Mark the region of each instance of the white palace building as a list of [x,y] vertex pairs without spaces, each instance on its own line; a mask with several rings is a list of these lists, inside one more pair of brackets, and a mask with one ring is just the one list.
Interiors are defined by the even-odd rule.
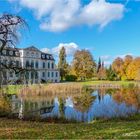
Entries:
[[[25,68],[30,65],[35,71],[35,75],[32,71],[28,71],[27,74],[28,81],[29,81],[32,83],[41,83],[42,81],[45,82],[59,82],[60,80],[60,75],[59,71],[56,66],[55,63],[55,61],[52,54],[49,54],[41,51],[35,47],[33,46],[30,47],[22,49],[16,48],[8,48],[8,47],[2,51],[1,56],[1,57],[5,58],[2,60],[5,61],[14,60],[15,61],[17,65],[19,65],[23,68]],[[18,76],[13,73],[12,71],[7,71],[6,69],[6,77],[11,81],[17,78]],[[8,59],[5,59],[6,58]]]

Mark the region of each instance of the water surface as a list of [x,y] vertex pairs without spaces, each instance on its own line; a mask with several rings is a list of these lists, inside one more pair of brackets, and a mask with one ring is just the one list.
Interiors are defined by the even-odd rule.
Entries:
[[[69,95],[63,97],[63,96],[59,97],[59,95],[57,96],[52,97],[46,96],[30,96],[32,97],[26,96],[20,96],[12,95],[5,98],[5,101],[10,105],[8,111],[7,116],[11,116],[15,118],[22,119],[31,119],[36,118],[40,119],[57,118],[63,118],[69,120],[74,120],[80,122],[90,122],[97,118],[107,118],[122,117],[126,117],[133,114],[138,113],[140,113],[140,96],[139,91],[134,93],[130,90],[114,90],[99,89],[93,91],[89,94],[90,93],[86,93],[75,96]],[[2,108],[0,108],[0,115],[3,116],[2,112],[7,111],[6,108],[2,110]]]

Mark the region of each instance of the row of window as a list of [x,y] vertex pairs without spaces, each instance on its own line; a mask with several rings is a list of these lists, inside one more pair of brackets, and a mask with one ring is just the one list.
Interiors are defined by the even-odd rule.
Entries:
[[13,60],[7,61],[9,60],[3,60],[2,64],[5,66],[11,66],[20,67],[21,63],[17,60],[13,61],[15,60],[11,61]]
[[[34,62],[35,61],[31,61],[31,63],[28,61],[26,61],[26,67],[30,67],[31,66],[33,68],[39,68],[39,65],[38,61]],[[42,64],[42,68],[46,68],[51,69],[49,68],[54,69],[54,63],[52,63],[48,62],[46,66],[46,63],[44,61]]]
[[[45,78],[47,73],[48,78],[54,78],[54,75],[56,79],[58,76],[58,72],[46,72],[48,73],[42,72],[42,77]],[[28,80],[30,76],[31,79],[35,79],[33,78],[38,79],[38,72],[31,72],[31,78],[29,72],[26,72],[26,77]],[[9,72],[9,77],[12,77],[10,78],[14,77],[14,72],[13,74],[13,72]],[[19,73],[18,75],[15,75],[17,77],[19,77]]]
[[58,77],[58,72],[46,72],[48,73],[42,72],[42,77],[45,78],[47,73],[47,77],[50,77],[48,78],[53,77],[51,78],[55,77]]
[[15,56],[19,57],[20,55],[21,54],[17,51],[9,50],[3,50],[2,52],[2,56],[3,55]]
[[45,54],[41,54],[41,58],[44,59],[48,59],[51,60],[49,59],[53,60],[53,56],[51,55]]

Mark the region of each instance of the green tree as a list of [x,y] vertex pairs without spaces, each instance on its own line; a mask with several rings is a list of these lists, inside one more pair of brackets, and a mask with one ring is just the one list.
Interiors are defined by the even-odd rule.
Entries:
[[68,69],[68,65],[66,61],[66,51],[64,47],[62,47],[59,54],[59,60],[58,67],[60,70],[61,81],[62,79],[63,81],[67,73]]
[[97,69],[97,73],[98,73],[101,67],[101,59],[99,58]]
[[75,52],[73,61],[72,65],[75,75],[81,80],[85,80],[87,77],[87,79],[92,78],[95,72],[96,65],[92,56],[90,52],[86,50],[79,50]]
[[116,75],[115,71],[113,71],[111,64],[110,66],[106,71],[107,80],[108,80],[112,81],[117,79],[117,73]]

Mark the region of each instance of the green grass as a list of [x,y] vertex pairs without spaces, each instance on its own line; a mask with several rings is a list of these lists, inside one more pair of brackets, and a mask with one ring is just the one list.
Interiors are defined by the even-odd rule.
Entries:
[[101,121],[99,120],[89,124],[85,123],[67,123],[69,124],[59,123],[55,124],[43,122],[34,122],[28,121],[12,120],[8,119],[0,118],[0,139],[48,139],[76,139],[140,139],[140,115],[138,115],[138,116],[127,119],[104,120]]
[[[74,84],[78,83],[82,84],[84,86],[90,86],[95,85],[106,84],[119,85],[128,86],[130,84],[140,84],[138,82],[132,81],[103,81],[99,80],[101,81],[90,81],[76,82],[69,82],[66,84],[72,83],[76,83]],[[20,89],[24,87],[21,85],[9,85],[8,87],[4,89],[5,91],[5,93],[10,94],[18,94]],[[47,86],[49,85],[47,84],[43,84]],[[36,86],[35,84],[34,86]]]
[[88,86],[93,85],[107,84],[117,85],[121,85],[128,86],[130,84],[136,84],[139,82],[131,81],[105,81],[99,80],[101,81],[88,81],[78,82],[76,83],[80,83],[84,85],[90,85]]
[[22,85],[11,85],[7,86],[3,88],[4,92],[4,93],[11,94],[18,94],[20,89],[24,86]]

